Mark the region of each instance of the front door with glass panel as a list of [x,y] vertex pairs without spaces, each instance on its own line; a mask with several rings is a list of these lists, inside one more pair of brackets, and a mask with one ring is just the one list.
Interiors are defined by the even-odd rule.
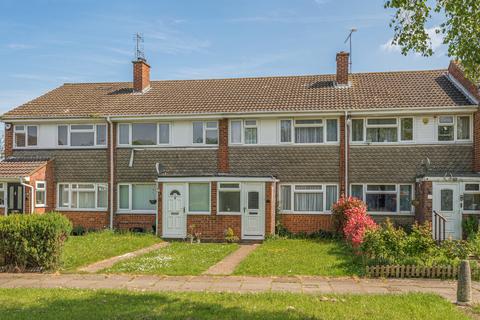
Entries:
[[[462,228],[461,224],[462,218],[460,204],[459,187],[459,183],[433,183],[433,210],[437,212],[446,219],[445,228],[445,238],[461,239],[462,235]],[[435,219],[433,219],[433,227],[435,230]]]
[[18,183],[9,183],[8,186],[8,213],[23,213],[23,207],[24,203],[23,198],[23,190],[24,190],[22,185]]
[[242,239],[249,239],[254,240],[263,239],[265,234],[265,215],[264,192],[264,184],[260,183],[245,183],[243,188],[244,194],[243,200],[242,225]]
[[185,186],[182,184],[166,184],[164,188],[163,225],[163,237],[168,238],[185,238],[186,236],[185,190]]

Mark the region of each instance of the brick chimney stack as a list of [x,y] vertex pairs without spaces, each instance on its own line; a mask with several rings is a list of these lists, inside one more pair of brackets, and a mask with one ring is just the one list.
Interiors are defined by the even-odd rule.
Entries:
[[337,66],[336,73],[336,84],[339,86],[348,86],[349,84],[349,53],[342,51],[338,53],[337,52],[336,59]]
[[138,93],[142,93],[146,91],[150,88],[150,65],[147,64],[145,59],[140,58],[133,62],[133,86],[134,92]]

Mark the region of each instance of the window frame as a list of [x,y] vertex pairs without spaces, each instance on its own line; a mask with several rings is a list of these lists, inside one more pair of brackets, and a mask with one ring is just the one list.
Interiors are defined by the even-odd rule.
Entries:
[[[243,193],[243,185],[241,182],[229,181],[221,181],[217,182],[217,215],[242,215]],[[240,211],[238,212],[232,212],[234,211],[228,212],[220,211],[220,192],[223,192],[239,192],[240,198]],[[221,185],[224,184],[237,184],[239,188],[222,188]]]
[[[476,214],[480,213],[480,206],[477,210],[473,210],[465,209],[464,200],[465,202],[465,194],[474,194],[472,195],[479,194],[480,196],[480,184],[479,182],[475,182],[471,181],[473,182],[466,182],[462,183],[461,191],[461,200],[462,206],[461,204],[462,212],[470,214]],[[477,190],[466,190],[466,185],[469,184],[474,184],[479,186],[479,189]]]
[[[199,120],[197,121],[195,120],[191,122],[191,130],[192,128],[191,135],[191,144],[197,146],[197,145],[204,146],[218,146],[220,137],[219,134],[219,121],[217,120]],[[202,142],[195,142],[194,140],[193,131],[194,123],[202,123]],[[212,144],[206,143],[207,131],[211,130],[210,131],[216,130],[217,132],[217,142],[216,144]],[[206,124],[210,122],[215,122],[217,127],[213,128],[208,128]]]
[[[285,145],[303,145],[307,146],[312,145],[332,145],[339,144],[340,138],[340,123],[339,118],[333,117],[317,117],[313,118],[282,118],[278,119],[277,124],[278,139],[278,144]],[[307,143],[301,143],[295,141],[295,129],[298,127],[308,128],[311,127],[322,127],[323,138],[323,142]],[[336,120],[337,126],[336,131],[337,141],[328,141],[328,130],[327,128],[328,124],[328,120]],[[286,142],[282,141],[282,121],[290,121],[290,141]],[[320,120],[323,122],[320,124],[298,124],[295,122],[299,120]]]
[[[280,203],[280,214],[294,214],[319,215],[330,215],[332,214],[331,210],[326,210],[327,196],[327,186],[336,186],[336,196],[337,202],[340,196],[339,183],[317,183],[313,182],[311,183],[283,183],[279,184],[279,189],[278,195]],[[295,186],[306,186],[304,185],[313,186],[321,186],[323,205],[322,211],[295,211],[295,193],[311,193],[312,190],[295,190]],[[291,210],[286,210],[282,209],[282,194],[281,190],[282,186],[290,186],[291,190],[290,195]]]
[[[77,182],[72,183],[62,182],[58,182],[56,188],[56,197],[57,195],[56,204],[56,209],[60,211],[83,211],[87,212],[90,211],[94,212],[103,211],[108,211],[108,203],[109,203],[108,199],[110,190],[109,191],[108,183]],[[77,207],[73,207],[71,202],[72,198],[72,185],[80,185],[83,184],[94,184],[95,198],[94,200],[95,204],[95,208],[78,208],[79,197],[77,195]],[[69,199],[68,200],[69,204],[68,207],[64,207],[60,206],[60,185],[68,185],[68,195]],[[101,186],[106,188],[107,196],[107,207],[98,207],[98,187]],[[90,191],[90,190],[78,188],[74,191]]]
[[[199,181],[200,182],[194,182],[186,183],[186,189],[185,187],[186,193],[186,205],[185,207],[187,216],[188,215],[210,215],[211,213],[211,189],[212,191],[211,183],[207,181],[203,182]],[[208,184],[208,206],[209,210],[207,211],[190,211],[190,189],[189,189],[191,184]]]
[[[352,186],[362,186],[362,201],[366,204],[366,197],[367,193],[370,194],[382,194],[386,193],[391,194],[397,194],[396,207],[396,212],[374,211],[368,211],[367,207],[367,213],[373,215],[414,215],[414,207],[412,203],[410,207],[410,211],[400,210],[401,186],[411,186],[411,201],[415,200],[415,184],[411,183],[350,183],[349,188],[349,194],[352,195]],[[368,186],[372,186],[374,185],[384,185],[395,186],[395,191],[367,191]]]
[[[452,143],[473,142],[473,122],[471,114],[464,115],[446,114],[437,115],[435,119],[435,141],[438,143]],[[469,139],[458,139],[458,118],[462,117],[469,117]],[[449,140],[439,141],[439,127],[443,125],[443,126],[447,125],[453,127],[453,140]],[[453,117],[453,124],[440,124],[440,117]]]
[[[35,207],[43,208],[46,207],[47,195],[47,185],[46,181],[42,180],[38,180],[36,181],[35,182]],[[43,192],[44,196],[43,195],[44,202],[39,204],[37,201],[38,197],[37,196],[37,192]],[[43,187],[39,187],[39,184],[42,184],[42,182],[44,186]]]
[[[414,143],[416,139],[416,135],[415,122],[416,117],[412,116],[383,116],[381,117],[363,117],[353,118],[350,120],[361,120],[363,125],[363,135],[362,140],[353,140],[353,130],[350,128],[349,139],[350,144],[367,144],[376,145],[399,144],[405,144]],[[368,128],[397,128],[397,141],[379,142],[367,141],[367,132]],[[412,140],[402,140],[402,121],[405,119],[412,119]],[[382,125],[374,124],[369,124],[368,121],[372,119],[396,119],[396,124],[380,124]]]
[[[39,137],[39,125],[21,124],[17,124],[13,125],[13,146],[15,149],[19,149],[32,148],[38,147]],[[30,127],[34,127],[36,128],[37,136],[37,143],[34,145],[29,145],[28,140],[28,128]],[[18,146],[17,143],[16,139],[16,135],[17,131],[19,133],[23,133],[25,137],[25,146]],[[18,131],[17,127],[20,126],[24,126],[23,130]]]
[[[231,119],[229,123],[229,144],[234,145],[259,145],[260,135],[260,129],[259,120],[257,119]],[[245,130],[248,128],[255,128],[257,132],[256,143],[246,143],[245,140]],[[232,123],[235,122],[239,122],[240,124],[240,142],[233,142],[233,127]],[[255,125],[248,125],[247,126],[246,121],[255,121]]]
[[4,203],[2,204],[0,204],[0,208],[6,208],[7,206],[7,199],[8,195],[7,188],[7,183],[5,182],[0,182],[0,193],[3,193],[4,197]]
[[[166,121],[162,121],[158,122],[154,121],[148,122],[141,122],[125,123],[123,122],[117,123],[117,137],[116,142],[118,147],[129,147],[148,148],[165,146],[169,146],[172,144],[172,140],[173,126],[172,122]],[[150,124],[156,124],[156,143],[151,145],[132,145],[133,137],[133,124],[143,124],[141,123]],[[160,125],[168,125],[169,129],[168,128],[169,136],[169,143],[160,143]],[[120,143],[120,125],[124,125],[128,127],[128,144]]]
[[[100,148],[107,148],[109,139],[109,132],[107,123],[73,123],[71,124],[61,123],[56,125],[55,140],[55,144],[57,148],[85,149]],[[93,126],[93,129],[74,129],[72,133],[79,132],[93,132],[94,136],[93,140],[94,144],[91,146],[72,146],[71,143],[72,125],[89,125]],[[67,144],[63,145],[60,145],[58,140],[59,138],[59,127],[66,126],[67,128]],[[106,144],[97,144],[97,134],[99,126],[105,126],[105,138]]]
[[[158,188],[157,184],[153,183],[118,183],[116,192],[117,194],[117,213],[122,214],[155,214],[158,210]],[[154,185],[156,193],[156,202],[155,204],[156,208],[151,210],[140,210],[136,209],[134,210],[132,209],[133,199],[133,185]],[[128,209],[121,209],[120,206],[120,186],[128,186],[129,194],[129,205]]]

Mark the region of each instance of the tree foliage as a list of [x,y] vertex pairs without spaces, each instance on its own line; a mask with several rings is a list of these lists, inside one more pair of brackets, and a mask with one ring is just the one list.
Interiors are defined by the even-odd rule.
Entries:
[[393,44],[399,45],[404,55],[411,51],[417,52],[425,56],[430,56],[434,53],[431,40],[426,30],[426,26],[432,19],[432,14],[437,14],[444,18],[436,31],[443,36],[443,42],[448,48],[448,55],[461,62],[467,76],[476,83],[480,81],[480,0],[386,0],[384,8],[396,10],[390,24],[394,31]]

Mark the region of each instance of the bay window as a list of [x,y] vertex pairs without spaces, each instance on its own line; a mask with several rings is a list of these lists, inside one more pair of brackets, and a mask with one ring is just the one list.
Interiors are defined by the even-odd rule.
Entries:
[[368,212],[381,213],[411,213],[412,209],[413,191],[413,185],[409,184],[352,184],[350,187],[350,195],[366,202]]
[[258,144],[258,135],[257,120],[232,120],[231,122],[230,139],[231,144],[242,144],[240,143],[249,144]]
[[281,210],[285,213],[317,213],[330,212],[332,205],[338,200],[338,189],[337,185],[313,184],[287,184],[280,186],[280,190]]
[[46,205],[46,182],[44,181],[36,181],[35,184],[35,206],[38,207],[45,207]]
[[57,207],[60,209],[85,210],[92,210],[107,209],[108,195],[108,185],[101,183],[58,183],[58,196]]
[[155,184],[122,184],[124,183],[118,185],[118,210],[126,212],[149,212],[155,212],[156,208],[157,200],[157,193]]
[[188,209],[189,213],[210,213],[210,183],[190,183],[188,187]]
[[15,147],[26,147],[37,146],[38,142],[38,126],[34,125],[15,125],[14,128],[14,143]]
[[463,205],[464,211],[476,211],[480,210],[480,184],[478,183],[465,183],[464,187],[463,198]]
[[218,184],[218,212],[227,214],[232,213],[241,213],[240,205],[241,201],[241,192],[239,183],[224,183],[222,182]]
[[69,125],[57,125],[57,145],[60,146],[82,147],[107,146],[107,128],[106,124],[73,124]]
[[192,142],[195,144],[208,144],[213,145],[218,144],[218,121],[194,121],[192,125],[193,127],[193,133]]
[[471,138],[471,116],[461,116],[445,115],[443,116],[439,116],[437,122],[437,133],[438,141],[469,141]]

